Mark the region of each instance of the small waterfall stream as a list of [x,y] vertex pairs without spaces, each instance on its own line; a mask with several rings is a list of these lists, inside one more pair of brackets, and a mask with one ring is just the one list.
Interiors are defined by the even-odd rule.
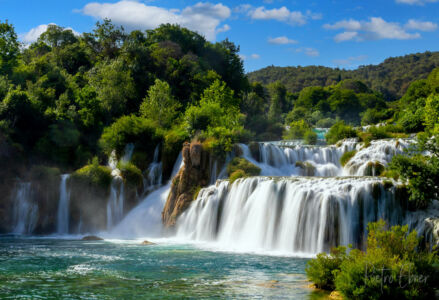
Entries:
[[12,233],[17,234],[31,234],[35,228],[37,224],[38,218],[38,204],[33,202],[32,195],[32,190],[30,182],[19,182],[15,188],[14,201],[13,220],[14,224]]
[[60,194],[58,207],[57,220],[57,234],[65,234],[69,233],[69,208],[70,196],[70,192],[67,187],[67,181],[70,176],[69,174],[64,174],[61,176],[60,189]]

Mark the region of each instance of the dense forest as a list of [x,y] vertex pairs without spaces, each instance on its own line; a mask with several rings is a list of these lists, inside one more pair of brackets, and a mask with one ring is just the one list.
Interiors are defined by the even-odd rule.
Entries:
[[288,91],[293,92],[299,92],[304,88],[310,86],[319,86],[323,87],[333,85],[344,79],[354,79],[362,81],[370,88],[383,94],[386,100],[395,100],[403,96],[409,85],[414,80],[421,79],[425,79],[432,70],[439,66],[439,52],[425,52],[398,57],[388,58],[382,64],[361,66],[357,69],[353,70],[349,70],[319,66],[295,67],[279,67],[271,66],[249,73],[248,77],[251,82],[259,82],[266,84],[279,81],[285,85]]

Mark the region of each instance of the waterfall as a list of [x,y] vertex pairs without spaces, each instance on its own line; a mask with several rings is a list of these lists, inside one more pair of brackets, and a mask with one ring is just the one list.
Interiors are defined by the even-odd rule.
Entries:
[[306,178],[302,177],[284,178],[253,177],[237,180],[232,186],[226,181],[220,181],[215,185],[201,190],[198,197],[177,221],[177,237],[194,240],[215,242],[219,247],[246,251],[265,250],[307,254],[314,254],[328,250],[334,246],[351,244],[362,247],[365,236],[367,223],[383,218],[394,224],[402,223],[404,213],[395,195],[395,187],[385,188],[381,179],[372,177],[366,178],[353,177],[337,178]]
[[112,228],[116,224],[121,221],[123,217],[124,207],[124,186],[122,177],[118,176],[114,176],[111,183],[110,194],[109,199],[107,203],[107,230]]
[[153,161],[149,166],[144,177],[143,183],[144,187],[144,194],[151,191],[156,189],[162,185],[162,162],[159,161],[159,149],[160,151],[159,145],[157,145],[154,151]]
[[67,188],[67,181],[70,175],[68,174],[64,174],[61,176],[60,189],[60,194],[58,207],[57,220],[57,234],[67,234],[69,231],[69,208],[70,196],[70,192]]
[[[243,152],[242,156],[254,164],[261,168],[261,175],[268,176],[316,176],[323,177],[346,176],[354,176],[377,175],[376,170],[380,165],[385,166],[389,163],[394,155],[401,154],[406,150],[413,141],[408,139],[389,139],[372,141],[368,147],[354,139],[347,139],[337,145],[323,146],[296,145],[292,146],[286,146],[281,143],[259,143],[259,158],[253,157],[247,145],[241,144],[239,146]],[[340,159],[343,154],[353,150],[357,151],[348,163],[343,168],[340,164]]]
[[16,187],[14,197],[14,207],[13,214],[14,228],[12,233],[19,234],[31,234],[35,228],[37,224],[38,218],[38,205],[35,203],[33,203],[32,194],[31,183],[27,182],[19,182]]
[[171,178],[167,184],[149,194],[132,210],[126,215],[122,221],[109,232],[112,237],[120,237],[124,238],[131,237],[158,237],[162,232],[163,225],[162,224],[161,215],[170,190],[172,178],[176,176],[176,175],[183,165],[183,160],[181,152],[174,165]]

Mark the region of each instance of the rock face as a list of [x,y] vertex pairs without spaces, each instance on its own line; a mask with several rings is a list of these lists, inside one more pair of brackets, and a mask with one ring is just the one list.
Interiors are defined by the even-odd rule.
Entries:
[[194,199],[194,195],[201,187],[205,187],[209,182],[209,153],[203,150],[201,143],[197,142],[192,142],[191,144],[185,143],[182,150],[184,165],[179,172],[174,178],[172,182],[171,189],[162,214],[162,220],[164,225],[168,228],[174,226],[177,218],[190,204]]

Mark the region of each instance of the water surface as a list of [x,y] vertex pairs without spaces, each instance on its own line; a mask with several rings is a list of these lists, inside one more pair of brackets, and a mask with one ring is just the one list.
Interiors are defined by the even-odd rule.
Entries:
[[195,245],[165,243],[151,246],[140,245],[140,241],[85,241],[49,238],[32,238],[0,237],[0,299],[36,299],[40,298],[73,299],[133,299],[158,298],[173,299],[177,298],[232,299],[247,298],[310,299],[310,292],[304,271],[307,259],[300,258],[250,254],[218,252],[201,249]]

